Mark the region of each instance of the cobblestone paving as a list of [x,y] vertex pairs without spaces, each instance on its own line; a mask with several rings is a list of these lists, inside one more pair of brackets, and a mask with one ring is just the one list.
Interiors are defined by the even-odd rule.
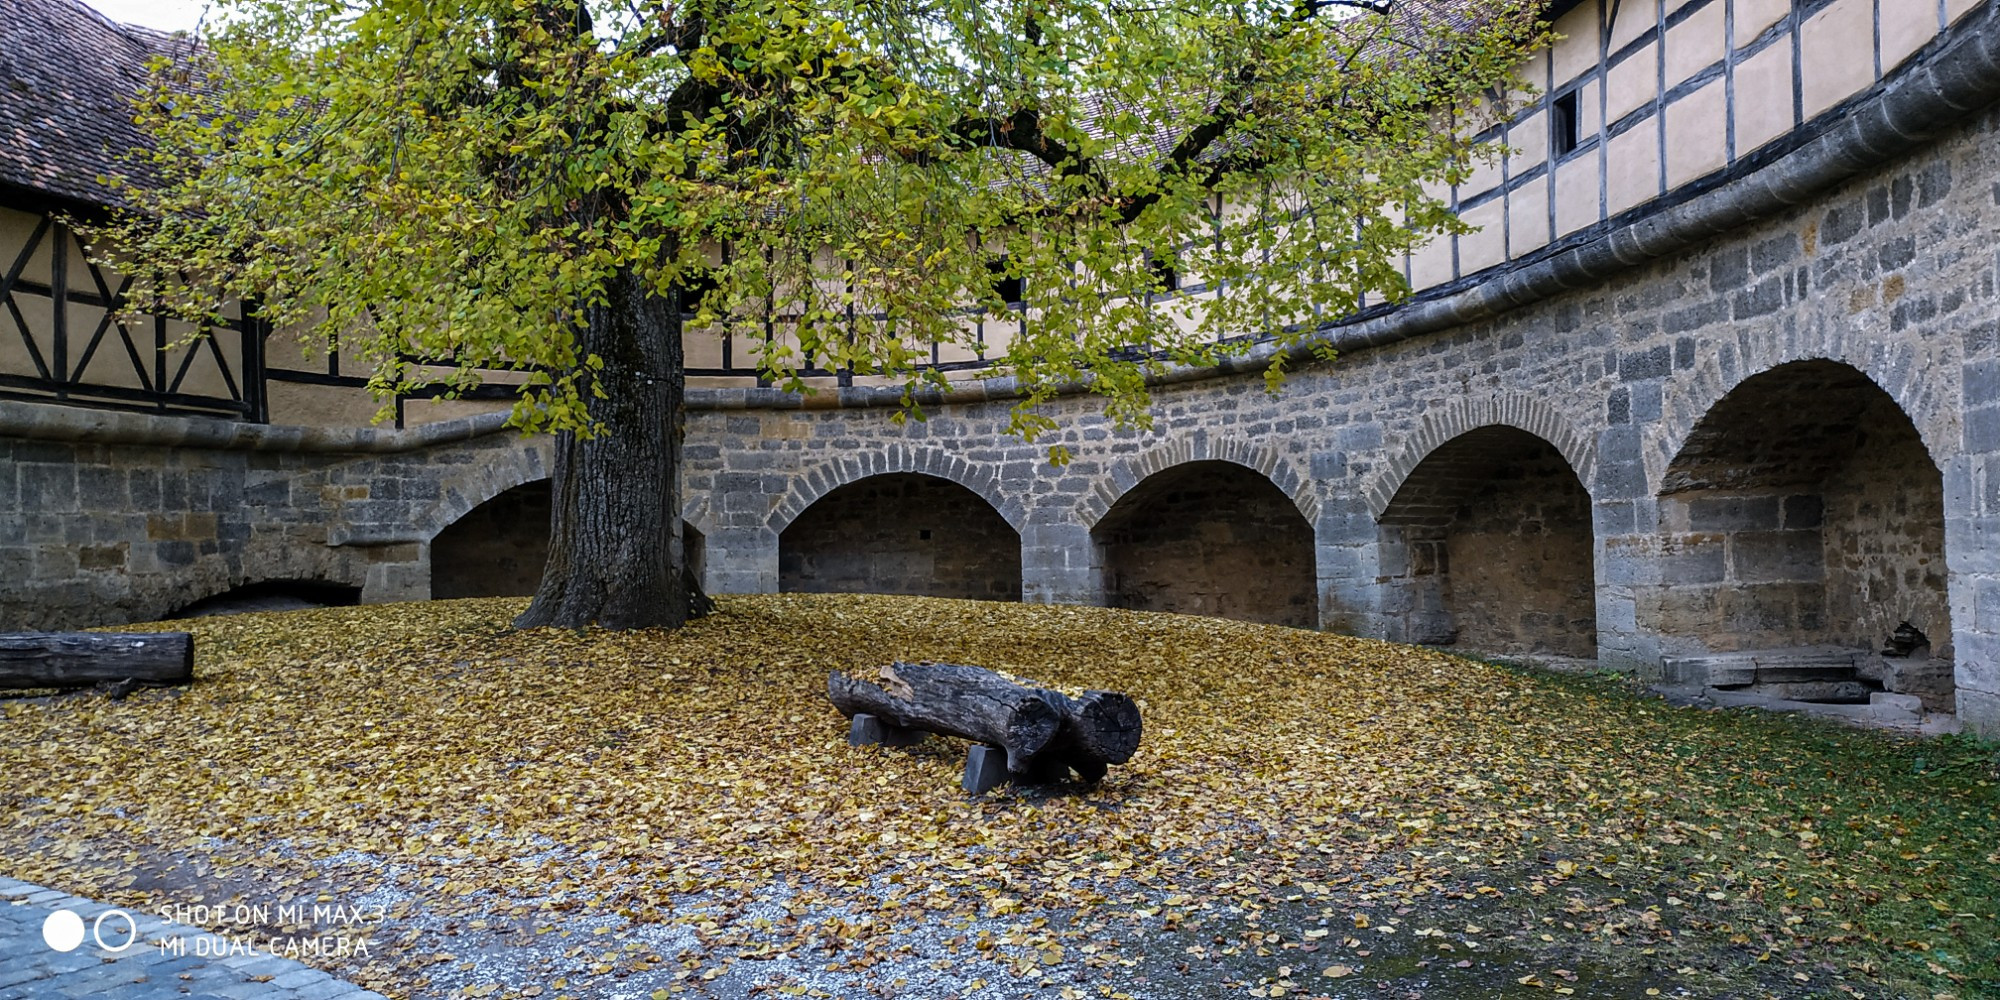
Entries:
[[[230,947],[225,940],[202,930],[143,913],[126,911],[28,883],[0,877],[0,1000],[63,1000],[70,997],[100,1000],[152,1000],[171,997],[225,1000],[382,1000],[381,996],[292,960]],[[66,952],[52,947],[44,933],[52,915],[67,910],[81,919],[83,943]],[[62,922],[74,931],[76,923],[59,918],[55,937],[60,938]]]

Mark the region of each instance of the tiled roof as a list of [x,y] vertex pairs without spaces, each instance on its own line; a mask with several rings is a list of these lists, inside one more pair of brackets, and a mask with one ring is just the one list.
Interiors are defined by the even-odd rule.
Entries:
[[131,100],[143,80],[146,64],[155,54],[184,55],[192,44],[187,38],[112,22],[77,0],[6,0],[6,13],[0,16],[0,184],[87,204],[116,204],[118,196],[97,178],[110,173],[131,172],[122,156],[145,140],[132,120]]

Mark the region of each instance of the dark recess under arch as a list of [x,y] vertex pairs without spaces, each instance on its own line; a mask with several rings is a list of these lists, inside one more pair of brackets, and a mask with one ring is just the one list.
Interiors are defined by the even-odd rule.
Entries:
[[990,504],[970,489],[940,477],[912,473],[892,473],[866,477],[831,490],[799,514],[781,533],[779,548],[780,590],[785,592],[894,594],[1013,601],[1021,599],[1021,537]]
[[1589,494],[1556,447],[1530,432],[1497,424],[1471,430],[1440,445],[1414,468],[1380,517],[1383,573],[1398,604],[1389,610],[1403,618],[1406,641],[1460,647],[1481,652],[1589,657],[1596,655],[1593,537]]
[[[551,518],[552,488],[549,479],[540,479],[509,489],[486,501],[438,533],[431,543],[431,596],[435,599],[532,596],[539,586],[548,556]],[[682,522],[684,557],[699,579],[704,565],[704,537],[692,525]]]
[[1185,613],[1306,628],[1318,626],[1317,581],[1313,529],[1288,496],[1260,473],[1228,461],[1194,461],[1162,470],[1132,487],[1092,530],[1102,561],[1106,604],[1113,607]]
[[1746,379],[1715,404],[1697,423],[1664,474],[1659,498],[1662,542],[1676,554],[1675,571],[1639,609],[1663,634],[1697,637],[1711,650],[1762,649],[1825,644],[1874,650],[1905,619],[1931,638],[1933,658],[1950,659],[1952,634],[1946,583],[1942,476],[1911,420],[1894,399],[1854,367],[1828,359],[1786,363]]

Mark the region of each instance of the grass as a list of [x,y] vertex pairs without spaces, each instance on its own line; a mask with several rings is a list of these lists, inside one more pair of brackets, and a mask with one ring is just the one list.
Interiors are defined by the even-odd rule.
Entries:
[[[2000,783],[1995,746],[1960,737],[1919,742],[1783,716],[1673,708],[1614,679],[1540,674],[1374,641],[1172,615],[902,598],[783,595],[724,599],[721,612],[679,633],[507,632],[517,601],[465,601],[253,615],[180,623],[197,633],[198,683],[185,691],[2,700],[0,873],[138,907],[244,902],[250,919],[207,922],[274,947],[353,937],[368,953],[303,957],[397,996],[749,996],[1374,996],[1385,985],[1425,995],[1988,997],[2000,976]],[[1061,685],[1121,689],[1142,700],[1148,729],[1140,754],[1096,788],[1012,789],[970,800],[955,787],[962,749],[939,739],[912,751],[844,745],[845,723],[823,699],[827,670],[869,670],[896,658],[980,663]],[[296,902],[351,906],[367,918],[346,928],[276,910]]]

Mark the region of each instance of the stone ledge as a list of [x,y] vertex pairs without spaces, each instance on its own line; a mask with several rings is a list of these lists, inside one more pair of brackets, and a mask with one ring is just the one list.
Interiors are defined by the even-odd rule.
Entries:
[[80,443],[281,452],[377,454],[414,451],[504,432],[507,413],[491,413],[436,422],[402,430],[371,428],[334,428],[257,424],[206,418],[120,412],[59,404],[0,401],[0,437]]

